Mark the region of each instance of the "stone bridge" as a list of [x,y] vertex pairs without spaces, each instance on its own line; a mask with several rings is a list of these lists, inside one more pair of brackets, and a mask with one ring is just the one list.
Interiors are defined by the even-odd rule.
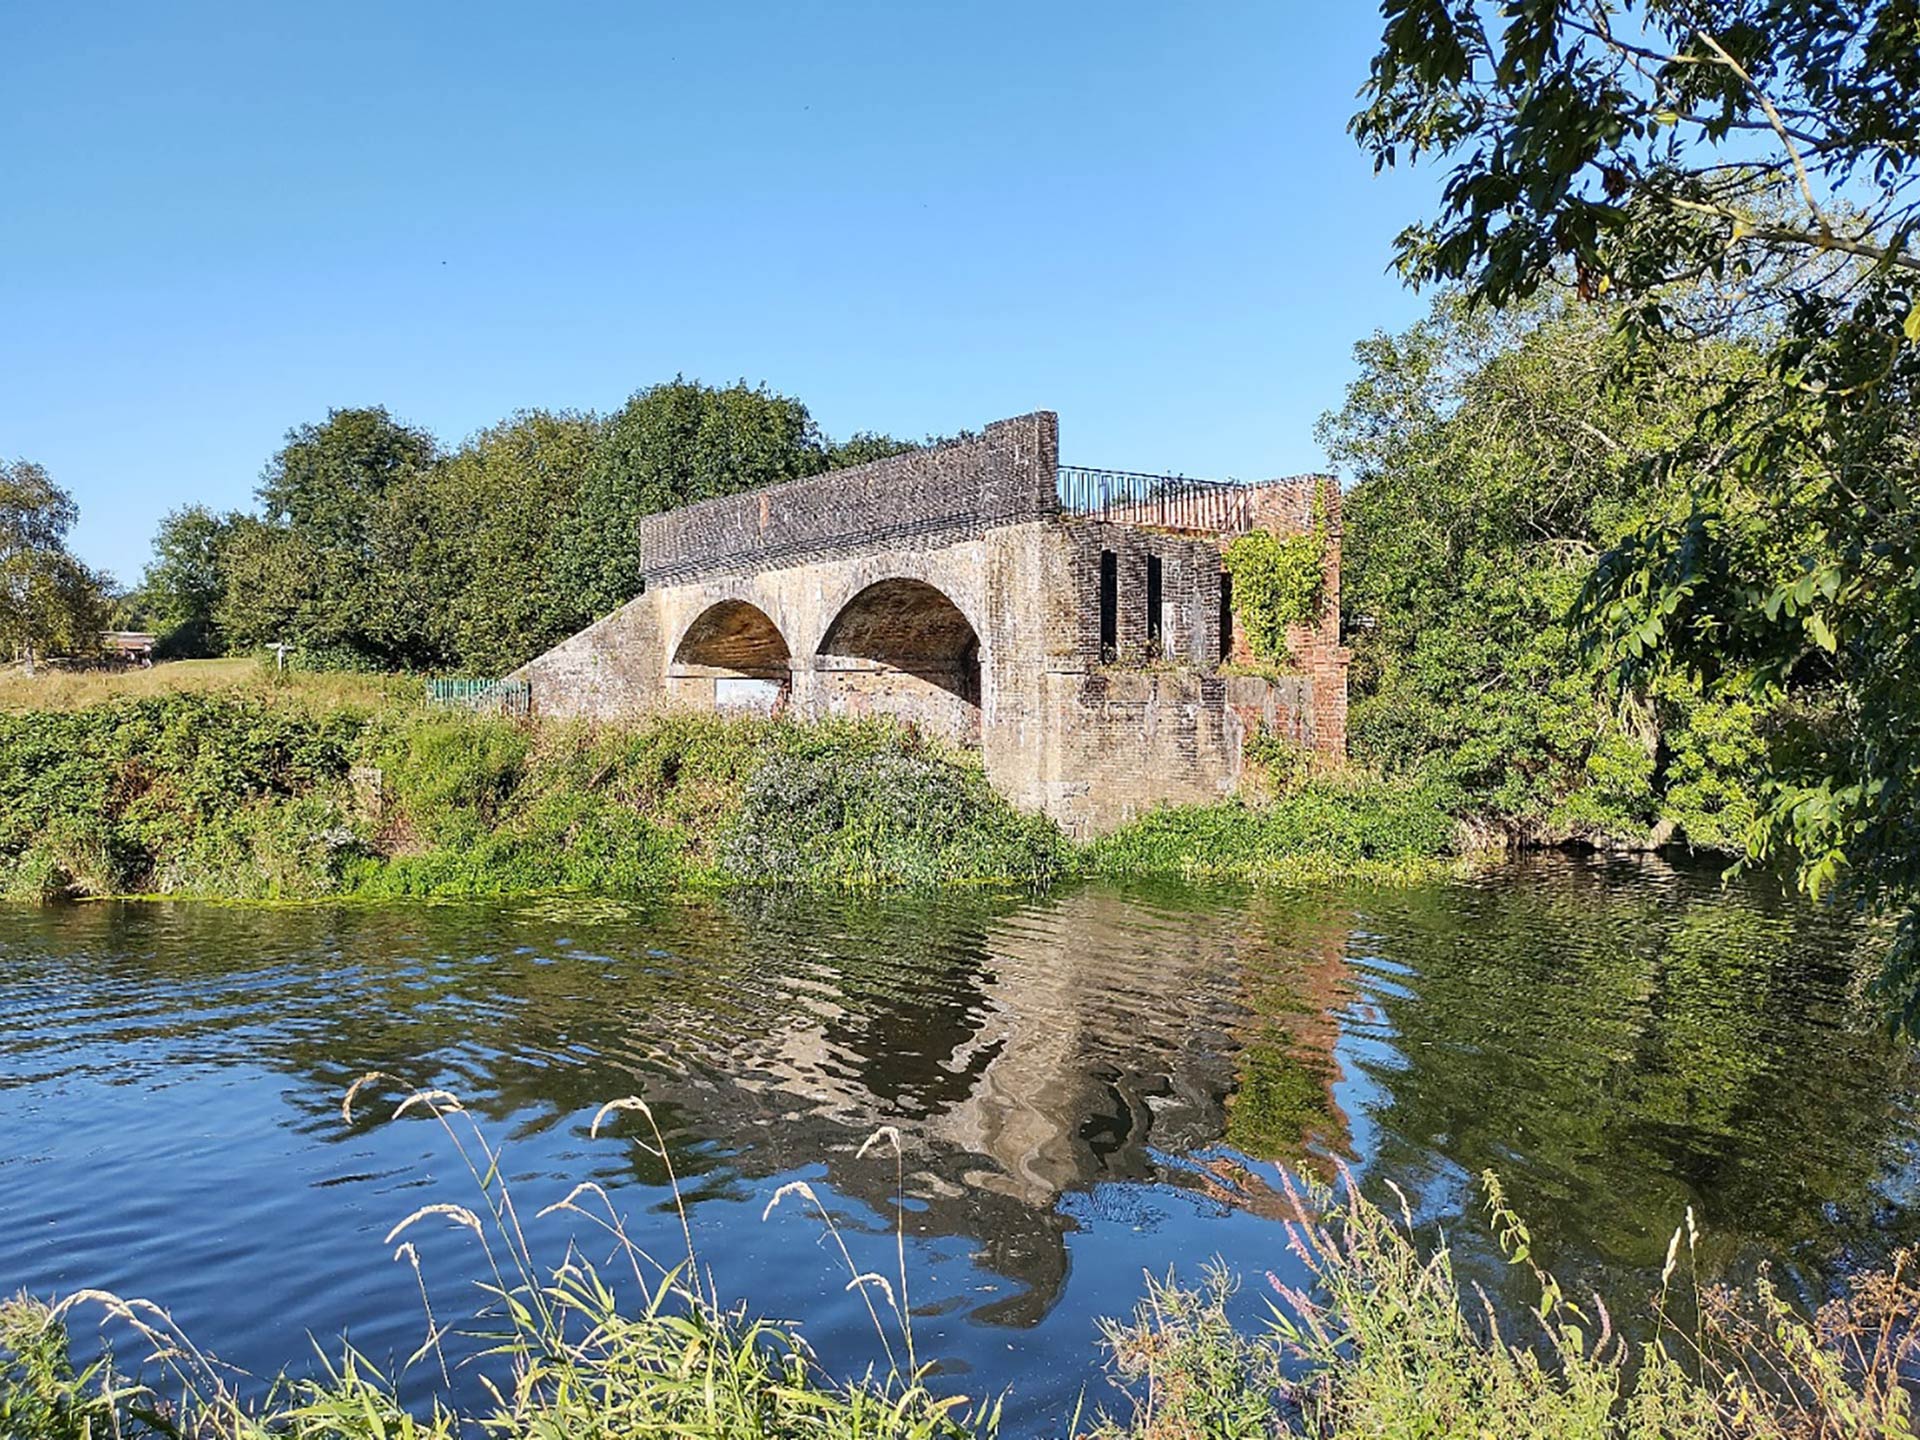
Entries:
[[[1230,512],[1190,481],[1103,489],[1096,504],[1063,492],[1054,415],[1044,412],[990,425],[975,438],[647,517],[636,534],[646,583],[642,595],[514,674],[531,683],[537,713],[611,718],[671,707],[792,713],[803,716],[890,714],[982,752],[990,779],[1019,806],[1047,811],[1075,834],[1099,833],[1156,804],[1217,799],[1238,783],[1246,737],[1261,727],[1335,756],[1344,750],[1346,652],[1338,646],[1338,487],[1317,477],[1232,489]],[[1232,619],[1220,521],[1295,530],[1307,524],[1316,492],[1330,517],[1326,618],[1292,636],[1296,673],[1269,679],[1233,672],[1246,646]]]

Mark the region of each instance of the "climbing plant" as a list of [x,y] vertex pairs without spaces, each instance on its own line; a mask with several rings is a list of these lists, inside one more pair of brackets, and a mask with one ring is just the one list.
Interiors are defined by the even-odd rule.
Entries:
[[1255,657],[1263,661],[1276,662],[1286,659],[1286,635],[1289,625],[1312,625],[1319,619],[1324,599],[1324,564],[1326,552],[1326,527],[1317,496],[1311,523],[1305,532],[1284,538],[1266,530],[1256,530],[1236,538],[1227,547],[1223,560],[1232,580],[1233,611],[1248,635]]

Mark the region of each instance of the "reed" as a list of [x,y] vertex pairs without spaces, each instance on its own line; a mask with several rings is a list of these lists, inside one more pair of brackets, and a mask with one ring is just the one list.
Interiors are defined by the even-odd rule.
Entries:
[[[386,1239],[418,1279],[425,1324],[423,1342],[392,1376],[349,1347],[324,1359],[317,1374],[257,1386],[200,1349],[158,1303],[84,1290],[49,1306],[22,1297],[0,1305],[0,1436],[13,1440],[596,1440],[667,1437],[677,1440],[989,1440],[1000,1427],[999,1401],[942,1392],[913,1335],[905,1238],[904,1141],[891,1126],[870,1137],[860,1156],[891,1151],[896,1183],[895,1274],[860,1269],[821,1195],[799,1180],[774,1191],[764,1213],[795,1202],[815,1214],[869,1315],[885,1359],[851,1379],[827,1374],[799,1329],[724,1303],[701,1256],[664,1136],[644,1098],[628,1096],[601,1107],[588,1126],[591,1140],[641,1146],[665,1168],[682,1252],[658,1258],[635,1241],[608,1191],[586,1181],[540,1214],[564,1213],[613,1243],[606,1266],[589,1264],[576,1244],[549,1266],[532,1252],[501,1152],[455,1094],[412,1090],[392,1101],[392,1078],[374,1073],[355,1083],[342,1104],[349,1125],[385,1091],[391,1117],[434,1124],[469,1177],[471,1203],[434,1199],[401,1218]],[[1920,1360],[1920,1274],[1906,1252],[1810,1316],[1792,1306],[1766,1278],[1741,1291],[1699,1283],[1692,1213],[1675,1231],[1656,1300],[1633,1342],[1597,1296],[1575,1296],[1532,1260],[1533,1239],[1492,1176],[1485,1176],[1487,1228],[1504,1259],[1530,1277],[1536,1300],[1520,1314],[1498,1314],[1482,1292],[1459,1281],[1444,1237],[1423,1238],[1402,1196],[1394,1209],[1371,1203],[1344,1170],[1333,1187],[1281,1175],[1288,1245],[1307,1278],[1291,1285],[1270,1277],[1269,1323],[1247,1329],[1228,1314],[1234,1278],[1214,1267],[1196,1288],[1150,1277],[1136,1313],[1102,1328],[1120,1401],[1107,1413],[1060,1415],[1053,1433],[1090,1440],[1359,1440],[1494,1436],[1570,1440],[1914,1440],[1911,1379]],[[437,1310],[412,1236],[438,1224],[463,1229],[480,1243],[482,1304],[455,1324]],[[396,1384],[411,1367],[431,1365],[450,1391],[454,1368],[471,1368],[485,1404],[457,1412],[444,1400],[403,1406]],[[131,1375],[105,1359],[81,1370],[71,1360],[66,1328],[84,1313],[142,1352]],[[456,1332],[476,1344],[451,1360],[444,1342]]]
[[[0,1306],[0,1435],[12,1440],[450,1440],[475,1434],[530,1440],[599,1440],[650,1435],[698,1440],[763,1440],[776,1436],[893,1440],[970,1440],[998,1430],[999,1404],[936,1393],[914,1343],[906,1263],[903,1153],[897,1131],[884,1126],[861,1152],[892,1148],[896,1183],[896,1278],[858,1268],[830,1211],[804,1183],[781,1188],[766,1212],[793,1198],[809,1201],[867,1308],[886,1361],[845,1382],[827,1375],[799,1330],[724,1303],[699,1250],[664,1136],[643,1097],[625,1097],[601,1107],[589,1125],[590,1139],[641,1146],[664,1167],[684,1253],[661,1259],[637,1243],[605,1188],[586,1181],[538,1215],[566,1214],[612,1240],[612,1260],[596,1266],[571,1244],[558,1262],[543,1266],[533,1250],[499,1148],[455,1094],[427,1088],[407,1091],[389,1111],[392,1121],[413,1117],[437,1126],[472,1187],[471,1203],[431,1200],[399,1219],[385,1238],[418,1279],[425,1322],[423,1342],[392,1375],[350,1347],[325,1358],[317,1375],[258,1386],[198,1348],[160,1305],[89,1289],[47,1306],[22,1297]],[[412,1235],[435,1224],[455,1227],[474,1236],[481,1256],[480,1307],[456,1322],[438,1314]],[[489,1403],[476,1413],[455,1412],[442,1399],[411,1411],[398,1399],[398,1381],[414,1366],[431,1364],[449,1389],[453,1373],[444,1341],[456,1332],[476,1344],[458,1364],[471,1367]],[[106,1362],[76,1373],[66,1328],[82,1312],[97,1315],[105,1331],[140,1350],[137,1381],[120,1379]],[[342,1100],[343,1123],[352,1124],[392,1078],[375,1072],[357,1080]]]

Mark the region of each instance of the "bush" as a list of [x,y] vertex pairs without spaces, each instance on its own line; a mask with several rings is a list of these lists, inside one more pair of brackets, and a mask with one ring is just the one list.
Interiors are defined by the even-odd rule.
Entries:
[[0,893],[16,898],[142,893],[251,899],[514,894],[541,891],[636,893],[741,882],[920,886],[972,882],[1043,886],[1066,875],[1227,877],[1258,883],[1293,883],[1352,874],[1391,879],[1434,873],[1454,831],[1439,787],[1310,774],[1297,747],[1269,739],[1251,751],[1282,792],[1267,801],[1163,809],[1078,852],[1048,818],[1022,814],[991,788],[979,760],[890,721],[795,721],[675,714],[628,726],[573,724],[530,727],[492,716],[316,703],[291,688],[260,697],[205,691],[123,700],[67,711],[0,713]]
[[979,764],[954,756],[911,749],[847,747],[817,748],[800,736],[761,765],[747,786],[722,854],[728,870],[744,879],[923,885],[956,881],[1002,880],[1037,886],[1051,882],[1065,869],[1066,845],[1058,829],[1044,818],[1021,815],[990,787]]
[[342,788],[362,721],[349,712],[316,713],[295,705],[217,694],[181,694],[111,703],[73,711],[0,714],[0,891],[17,896],[124,893],[156,888],[169,863],[189,851],[204,851],[249,808],[305,797],[327,797]]
[[0,714],[0,891],[17,898],[147,893],[265,899],[365,896],[493,895],[551,891],[630,893],[744,881],[906,886],[978,880],[1043,885],[1067,868],[1067,844],[1049,820],[1018,815],[987,783],[978,763],[888,721],[793,722],[674,714],[630,727],[572,724],[531,728],[496,717],[402,709],[313,709],[297,691],[261,698],[202,692],[120,701],[68,711]]
[[1348,874],[1374,879],[1409,878],[1433,873],[1454,848],[1454,823],[1444,803],[1447,794],[1437,787],[1350,776],[1327,776],[1307,780],[1292,792],[1262,804],[1231,803],[1158,809],[1094,843],[1085,854],[1085,868],[1107,877],[1170,876],[1284,883]]

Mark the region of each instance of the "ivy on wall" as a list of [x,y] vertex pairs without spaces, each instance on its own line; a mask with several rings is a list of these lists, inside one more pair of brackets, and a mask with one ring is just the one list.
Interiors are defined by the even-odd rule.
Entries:
[[1317,496],[1312,523],[1306,532],[1283,538],[1265,530],[1256,530],[1232,540],[1222,558],[1232,580],[1233,611],[1248,635],[1256,659],[1279,663],[1287,658],[1286,633],[1290,625],[1313,625],[1319,620],[1324,599],[1324,567],[1327,544],[1326,529]]

